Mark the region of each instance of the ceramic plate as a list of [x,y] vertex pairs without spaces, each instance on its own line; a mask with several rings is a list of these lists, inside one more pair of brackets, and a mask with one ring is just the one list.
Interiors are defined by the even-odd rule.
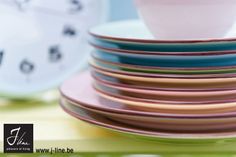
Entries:
[[124,79],[119,79],[111,76],[105,75],[101,73],[95,71],[91,71],[91,76],[96,80],[101,80],[105,83],[107,84],[111,84],[117,86],[133,88],[138,89],[146,90],[161,91],[171,91],[178,92],[182,91],[189,92],[195,92],[218,91],[225,91],[234,90],[236,89],[236,85],[235,87],[234,84],[227,86],[219,88],[212,87],[204,88],[205,87],[199,88],[192,88],[188,86],[184,87],[168,88],[155,87],[155,84],[150,83],[150,84],[140,81],[136,81],[130,82]]
[[116,63],[120,63],[133,65],[144,66],[149,66],[154,67],[152,66],[163,67],[186,68],[187,67],[197,68],[208,67],[235,66],[236,64],[236,54],[222,55],[202,56],[172,56],[174,55],[169,56],[161,55],[163,56],[157,55],[133,54],[123,53],[110,53],[106,51],[100,50],[96,49],[98,50],[93,51],[93,56],[100,59]]
[[172,104],[168,102],[156,102],[142,101],[139,99],[135,99],[126,97],[116,96],[112,94],[108,93],[105,93],[97,89],[96,90],[100,96],[106,99],[116,102],[125,104],[128,106],[132,107],[137,108],[140,110],[150,111],[154,111],[159,112],[168,110],[169,111],[181,113],[187,112],[192,113],[197,113],[197,114],[209,112],[221,112],[225,111],[230,112],[234,112],[236,108],[236,103],[234,100],[224,103],[225,102],[219,103],[209,104],[195,105],[187,103],[179,103],[177,102]]
[[96,27],[90,30],[91,37],[90,42],[96,45],[107,48],[116,48],[128,50],[154,51],[169,52],[189,52],[210,51],[215,51],[236,50],[236,38],[203,40],[195,40],[171,41],[167,40],[155,39],[154,38],[147,29],[143,22],[138,20],[128,21],[114,22],[99,26]]
[[236,117],[228,117],[206,118],[175,118],[157,117],[153,118],[147,117],[134,116],[132,115],[120,114],[91,109],[83,106],[83,104],[77,104],[62,97],[61,101],[63,104],[67,104],[71,105],[75,108],[82,108],[95,113],[106,117],[115,121],[119,122],[133,126],[140,127],[148,129],[154,129],[170,131],[179,132],[203,132],[213,132],[229,130],[234,130],[236,126],[235,121],[236,123]]
[[134,127],[129,125],[127,125],[110,120],[105,117],[90,111],[74,106],[69,104],[65,104],[61,103],[62,108],[69,114],[83,121],[108,129],[115,131],[122,132],[122,133],[134,135],[138,137],[145,137],[158,140],[158,139],[175,140],[213,140],[225,138],[232,138],[236,137],[236,132],[234,131],[228,131],[213,133],[206,132],[202,133],[178,133],[172,132],[156,131],[148,129]]
[[97,64],[103,67],[108,67],[112,69],[116,69],[124,71],[133,72],[147,73],[164,74],[181,74],[186,75],[205,74],[218,74],[225,73],[223,74],[232,73],[236,73],[236,66],[232,66],[216,67],[212,67],[194,68],[188,68],[190,67],[184,68],[169,68],[145,66],[133,65],[129,64],[115,63],[97,58],[94,56],[92,56],[91,60]]
[[95,62],[94,60],[90,60],[90,64],[92,68],[98,69],[113,73],[121,74],[131,76],[149,77],[154,78],[195,78],[193,79],[200,78],[229,78],[236,77],[236,73],[232,73],[224,74],[226,73],[218,74],[201,74],[189,75],[185,75],[177,74],[179,75],[173,74],[159,74],[145,73],[141,72],[127,71],[122,69],[118,69],[114,66],[106,64]]
[[174,104],[175,103],[184,103],[197,104],[201,104],[225,102],[232,100],[236,101],[236,90],[220,91],[191,91],[193,92],[187,91],[173,91],[153,90],[149,90],[133,88],[128,86],[129,85],[125,86],[116,85],[109,83],[107,83],[97,78],[94,84],[95,88],[96,88],[104,93],[111,93],[115,96],[125,97],[133,99],[139,99],[140,101],[153,102],[166,102]]
[[209,56],[226,55],[230,55],[236,54],[236,50],[220,51],[209,51],[191,52],[160,52],[150,51],[132,50],[128,50],[116,48],[110,48],[102,47],[98,45],[91,43],[89,44],[95,48],[96,49],[100,49],[98,50],[104,51],[108,53],[115,53],[115,54],[119,53],[123,54],[138,55],[148,55],[165,56],[180,56],[197,57],[201,56],[201,57],[205,56]]
[[[209,117],[230,117],[235,116],[235,113],[227,112],[223,110],[216,111],[212,110],[205,110],[205,112],[201,112],[196,114],[195,112],[185,112],[169,110],[160,110],[160,112],[152,111],[148,111],[150,112],[143,111],[138,108],[129,108],[128,105],[108,100],[98,96],[94,89],[92,87],[92,79],[88,72],[74,77],[70,79],[63,84],[60,89],[61,93],[62,96],[68,100],[74,102],[78,104],[83,104],[85,107],[97,110],[101,110],[102,111],[122,114],[133,115],[143,116],[154,117],[167,117],[171,118],[175,117],[190,118],[195,118],[202,117],[200,118]],[[79,83],[79,87],[78,89],[78,85]]]
[[160,78],[154,77],[156,78],[150,77],[146,77],[130,75],[126,75],[118,73],[106,71],[101,69],[97,69],[93,67],[91,67],[92,73],[98,77],[102,77],[104,76],[110,80],[113,81],[113,80],[127,84],[138,86],[141,86],[147,88],[155,88],[153,89],[159,88],[169,90],[174,90],[172,89],[179,90],[203,90],[222,89],[231,89],[229,88],[235,89],[236,79],[236,77],[228,78]]
[[189,75],[208,74],[223,74],[236,73],[236,67],[234,66],[217,67],[213,67],[209,68],[210,67],[202,68],[169,68],[157,67],[153,67],[134,65],[118,63],[115,63],[107,61],[94,57],[96,56],[91,56],[93,57],[89,60],[93,60],[97,65],[100,65],[104,67],[111,67],[112,69],[116,69],[131,72],[149,73],[154,74],[168,74],[185,75]]

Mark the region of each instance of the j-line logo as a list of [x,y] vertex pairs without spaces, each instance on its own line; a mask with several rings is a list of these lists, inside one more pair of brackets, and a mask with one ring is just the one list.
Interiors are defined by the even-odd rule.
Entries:
[[4,153],[33,153],[33,124],[4,124]]

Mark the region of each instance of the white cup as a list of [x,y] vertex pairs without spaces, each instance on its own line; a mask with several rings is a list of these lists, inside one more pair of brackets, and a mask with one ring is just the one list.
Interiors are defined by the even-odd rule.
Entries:
[[202,39],[221,38],[225,37],[232,27],[236,22],[236,0],[135,0],[135,3],[140,14],[149,29],[157,39],[168,40],[181,40]]

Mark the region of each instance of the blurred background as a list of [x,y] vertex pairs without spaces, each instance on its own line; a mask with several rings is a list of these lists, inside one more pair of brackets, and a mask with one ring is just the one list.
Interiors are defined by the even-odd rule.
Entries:
[[[0,89],[9,89],[9,86],[22,86],[20,90],[27,90],[25,86],[21,82],[13,78],[18,78],[22,81],[26,83],[31,83],[35,82],[36,77],[34,75],[34,71],[39,69],[37,66],[41,65],[42,59],[37,55],[43,55],[41,53],[47,54],[41,50],[44,48],[40,42],[47,42],[46,44],[57,43],[62,45],[64,42],[65,46],[67,43],[66,52],[74,51],[77,53],[69,53],[72,58],[76,55],[78,56],[77,52],[79,45],[75,48],[77,41],[68,43],[68,41],[61,38],[57,39],[57,35],[56,37],[51,39],[46,38],[51,38],[51,34],[46,35],[46,32],[52,32],[58,28],[55,28],[57,24],[61,24],[61,21],[53,22],[47,19],[43,22],[39,22],[32,26],[26,20],[21,20],[14,22],[18,19],[22,19],[21,15],[28,12],[23,9],[28,9],[26,5],[27,3],[23,1],[5,0],[0,0],[0,18],[5,25],[0,27],[0,34],[3,36],[0,40],[0,68],[1,66],[0,76],[4,76],[3,83],[0,82]],[[109,21],[117,21],[121,20],[134,19],[138,18],[138,15],[134,5],[133,0],[108,0],[110,4]],[[9,97],[8,93],[0,93],[0,107],[5,106],[6,108],[6,98],[13,98],[13,103],[20,103],[25,104],[24,97],[19,96],[15,97]],[[58,47],[54,45],[54,50],[52,58],[55,63],[56,59],[59,63],[60,56]],[[49,1],[42,1],[44,5],[48,3],[48,7],[52,9],[56,6],[51,2],[58,2],[54,0]],[[41,38],[37,33],[38,28],[39,26],[39,31],[44,31],[44,28],[46,28],[44,33]],[[10,9],[5,8],[5,4],[12,6],[19,5],[17,9],[13,7]],[[23,65],[18,63],[23,60],[24,65],[17,69],[18,65]],[[84,52],[86,54],[90,53],[87,49],[84,51],[80,49],[79,50]],[[18,36],[23,39],[19,41],[14,38]],[[51,13],[47,10],[40,10],[44,13]],[[58,3],[57,7],[59,8],[64,5]],[[13,45],[21,45],[20,49]],[[48,83],[47,81],[44,81],[42,85],[44,85]],[[21,56],[15,54],[20,54],[17,52],[22,52]],[[44,17],[40,18],[36,17],[40,20],[45,18]],[[9,47],[15,48],[12,51]],[[6,47],[7,51],[5,53],[4,50]],[[37,75],[43,78],[43,75]],[[33,61],[36,65],[34,68]],[[87,42],[85,39],[83,44]],[[35,52],[39,49],[39,53]],[[37,98],[41,99],[41,95]],[[12,30],[14,26],[14,32]],[[77,63],[79,61],[75,59]],[[22,73],[20,75],[20,69]],[[27,99],[26,101],[32,101]],[[11,10],[13,8],[14,12]],[[10,52],[7,50],[10,49]]]
[[138,16],[136,11],[132,0],[110,0],[111,6],[111,17],[110,19],[111,21],[120,20],[133,18],[137,18]]
[[[1,68],[0,75],[4,76],[0,80],[0,96],[7,96],[12,95],[13,98],[17,98],[24,99],[24,96],[28,97],[29,93],[33,93],[36,91],[44,91],[42,90],[37,90],[35,86],[39,89],[41,82],[41,86],[54,87],[73,74],[80,69],[78,67],[83,67],[77,63],[85,65],[85,61],[80,58],[82,58],[89,53],[87,41],[84,37],[87,33],[87,29],[80,32],[80,27],[84,27],[78,17],[74,16],[69,16],[69,18],[58,19],[60,11],[63,11],[65,5],[60,2],[71,2],[69,1],[58,1],[52,0],[48,1],[44,0],[40,1],[30,1],[0,0],[0,19],[5,24],[0,27],[0,33],[2,37],[0,40],[0,64]],[[110,6],[109,21],[116,21],[130,19],[134,19],[138,17],[135,7],[132,0],[109,0]],[[60,34],[61,29],[71,29],[68,31],[75,31],[74,37],[72,39],[73,33],[69,38],[68,34]],[[91,23],[91,21],[99,19],[97,15],[91,14],[89,18],[84,23]],[[63,78],[59,76],[61,72],[70,74],[63,74]],[[48,74],[52,75],[56,79],[50,79]],[[20,40],[15,40],[16,36],[20,36]],[[43,72],[43,69],[47,69],[47,73]],[[42,76],[46,81],[41,80]],[[81,50],[81,54],[76,53]],[[29,15],[35,11],[35,14]],[[76,44],[80,41],[80,45]],[[18,52],[22,52],[20,56]],[[31,8],[31,3],[34,9]],[[67,51],[68,54],[64,55]],[[78,3],[80,1],[74,1]],[[65,17],[67,15],[63,13]],[[44,78],[45,75],[48,78]]]
[[[115,135],[111,135],[94,127],[89,126],[79,122],[75,119],[63,112],[61,108],[59,107],[58,102],[59,98],[56,93],[56,101],[50,102],[50,93],[48,98],[48,95],[37,97],[37,100],[31,99],[23,100],[25,99],[19,99],[7,100],[4,96],[0,95],[0,152],[2,152],[3,138],[3,124],[8,123],[33,123],[34,125],[35,134],[36,146],[46,146],[50,147],[58,144],[58,142],[51,142],[54,141],[60,141],[58,140],[69,141],[66,146],[70,146],[72,140],[83,141],[89,139],[113,137]],[[110,0],[110,10],[109,21],[115,21],[120,20],[137,18],[138,16],[136,11],[132,0]],[[81,152],[83,146],[85,150],[95,148],[90,146],[91,143],[87,142],[89,146],[85,146],[84,142],[76,143]],[[7,18],[2,14],[3,10],[0,10],[1,18]],[[26,70],[30,70],[30,66],[26,66]],[[44,101],[37,101],[41,99]],[[4,31],[0,32],[4,34]],[[0,70],[0,76],[2,74]],[[49,100],[48,102],[43,100]],[[108,149],[105,146],[104,149]],[[90,53],[86,51],[85,53]],[[12,57],[13,59],[16,57]],[[47,142],[40,142],[45,141]],[[1,50],[0,53],[1,56]]]

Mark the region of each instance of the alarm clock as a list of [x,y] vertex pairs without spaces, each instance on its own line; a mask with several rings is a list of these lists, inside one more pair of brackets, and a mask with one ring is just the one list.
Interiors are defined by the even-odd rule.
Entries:
[[109,5],[107,0],[0,0],[0,96],[6,96],[12,98],[27,98],[31,96],[42,92],[57,86],[64,80],[76,72],[81,70],[86,66],[88,57],[91,49],[87,42],[87,33],[89,28],[107,20]]

